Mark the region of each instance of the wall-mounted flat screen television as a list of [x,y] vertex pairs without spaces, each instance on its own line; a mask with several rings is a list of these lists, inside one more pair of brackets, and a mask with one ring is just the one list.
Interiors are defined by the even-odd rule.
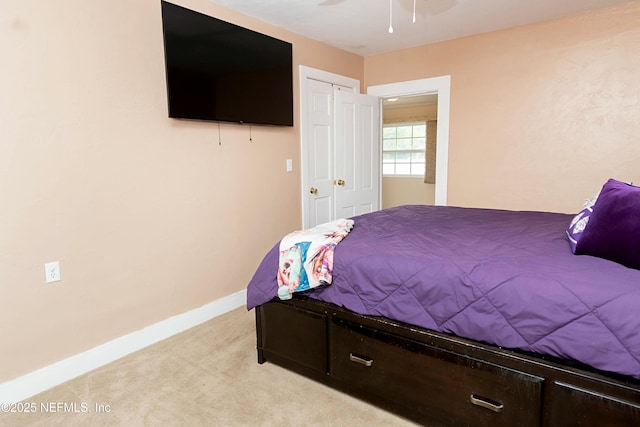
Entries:
[[292,44],[165,1],[161,1],[169,118],[175,118],[273,125],[293,126],[292,49]]

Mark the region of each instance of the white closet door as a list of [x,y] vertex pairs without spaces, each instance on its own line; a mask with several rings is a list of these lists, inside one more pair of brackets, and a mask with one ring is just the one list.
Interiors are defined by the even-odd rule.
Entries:
[[334,156],[335,184],[335,218],[349,217],[378,210],[380,194],[380,177],[379,173],[380,163],[380,115],[379,98],[374,96],[354,93],[345,91],[334,90],[335,116],[335,152]]
[[303,204],[308,222],[307,227],[311,227],[334,219],[335,208],[334,204],[333,165],[334,152],[333,141],[333,89],[332,84],[309,79],[307,85],[307,106],[306,106],[308,125],[305,169],[303,171]]

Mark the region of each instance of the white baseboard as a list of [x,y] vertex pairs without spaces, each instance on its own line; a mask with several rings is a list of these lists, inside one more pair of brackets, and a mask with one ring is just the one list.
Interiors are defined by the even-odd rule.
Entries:
[[16,403],[61,384],[88,372],[171,336],[184,331],[225,313],[240,307],[246,303],[246,290],[243,290],[198,308],[156,323],[143,329],[115,339],[84,352],[65,359],[13,380],[0,384],[0,403]]

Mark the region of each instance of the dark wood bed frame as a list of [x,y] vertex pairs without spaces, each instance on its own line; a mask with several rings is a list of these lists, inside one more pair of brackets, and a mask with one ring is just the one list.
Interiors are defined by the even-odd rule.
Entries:
[[595,426],[640,426],[640,380],[607,374],[586,367],[532,354],[517,352],[400,323],[384,318],[359,315],[337,306],[297,296],[288,301],[272,301],[256,308],[257,346],[259,364],[268,361],[352,395],[411,420],[430,426]]

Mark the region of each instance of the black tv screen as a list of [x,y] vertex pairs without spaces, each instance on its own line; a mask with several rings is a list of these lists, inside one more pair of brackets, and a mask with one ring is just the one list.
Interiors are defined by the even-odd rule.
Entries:
[[292,44],[161,0],[169,117],[187,119],[293,126],[292,49]]

